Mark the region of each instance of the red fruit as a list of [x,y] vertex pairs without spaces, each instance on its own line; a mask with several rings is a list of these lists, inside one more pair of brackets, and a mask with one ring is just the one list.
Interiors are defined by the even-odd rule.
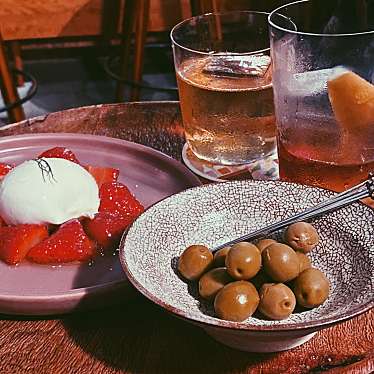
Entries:
[[30,249],[48,237],[48,231],[46,225],[33,225],[23,224],[25,225],[9,226],[0,227],[0,258],[8,264],[15,264],[21,261],[26,256]]
[[99,187],[100,188],[102,184],[106,183],[115,182],[117,181],[119,175],[119,171],[118,169],[93,166],[88,165],[87,167],[86,165],[86,170],[94,177]]
[[88,220],[84,224],[85,230],[90,237],[97,242],[102,249],[107,250],[114,249],[118,248],[119,242],[124,231],[130,224],[134,221],[135,217],[127,216],[122,216],[105,212],[101,212],[96,215],[94,219]]
[[81,261],[89,259],[95,253],[95,246],[85,233],[81,224],[78,220],[72,220],[60,226],[58,230],[47,239],[32,248],[27,255],[27,257],[30,261],[42,264],[55,263],[63,263],[75,261]]
[[63,147],[56,147],[51,149],[47,150],[39,155],[38,158],[43,158],[41,157],[48,158],[62,158],[71,161],[75,163],[80,164],[80,163],[73,152],[67,148]]
[[0,227],[5,226],[6,226],[6,224],[2,217],[0,215]]
[[0,180],[7,174],[8,174],[10,170],[11,170],[15,167],[12,165],[4,163],[0,163]]
[[126,186],[118,182],[114,182],[112,183],[106,183],[102,185],[99,192],[100,202],[99,212],[106,212],[123,216],[130,216],[135,218],[141,214],[144,210],[144,208],[140,202],[134,197]]

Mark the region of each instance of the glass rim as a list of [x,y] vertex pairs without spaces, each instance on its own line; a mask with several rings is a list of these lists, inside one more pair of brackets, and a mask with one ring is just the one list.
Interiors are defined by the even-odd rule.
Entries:
[[283,27],[278,25],[272,21],[272,17],[276,15],[281,16],[287,18],[294,24],[294,22],[288,17],[283,14],[275,14],[279,11],[287,7],[311,1],[312,0],[297,0],[299,1],[294,1],[287,4],[281,6],[275,9],[271,12],[268,17],[268,22],[270,26],[276,29],[292,34],[297,35],[301,35],[317,37],[350,37],[374,34],[374,30],[366,31],[351,33],[314,33],[310,32],[298,31],[297,28],[294,30]]
[[[270,12],[257,11],[245,10],[233,10],[235,11],[219,12],[212,12],[206,13],[188,18],[178,23],[171,29],[170,33],[170,37],[173,46],[175,45],[184,50],[187,51],[202,55],[211,56],[218,56],[222,54],[229,56],[231,55],[236,56],[254,55],[270,51],[270,41],[269,43],[269,47],[253,51],[247,52],[216,52],[218,53],[210,52],[206,52],[197,50],[184,46],[177,42],[173,36],[177,28],[178,28],[184,24],[189,22],[195,19],[210,16],[224,16],[232,14],[260,14],[266,16],[266,21],[270,15]],[[268,22],[265,23],[268,25]]]

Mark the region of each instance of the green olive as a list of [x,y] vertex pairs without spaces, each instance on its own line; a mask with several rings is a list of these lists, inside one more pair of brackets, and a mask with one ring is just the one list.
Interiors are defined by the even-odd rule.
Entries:
[[272,283],[273,284],[264,284],[261,288],[259,293],[260,297],[259,310],[262,314],[273,320],[281,320],[289,317],[290,314],[294,311],[296,304],[296,299],[294,294],[290,288],[285,285],[281,283],[276,284]]
[[315,228],[311,224],[304,222],[298,222],[289,226],[285,232],[284,237],[285,241],[295,250],[305,253],[309,252],[318,244],[319,240],[319,236]]
[[256,276],[252,278],[251,278],[250,282],[255,286],[258,291],[262,286],[263,284],[268,283],[272,283],[272,279],[271,278],[265,271],[261,270],[256,274]]
[[318,306],[322,304],[328,297],[330,288],[330,284],[327,278],[320,270],[314,268],[310,268],[305,270],[295,279],[293,287],[294,291],[298,304],[306,308],[313,308]]
[[239,322],[243,321],[252,315],[255,311],[259,302],[259,296],[257,290],[250,282],[244,281],[237,281],[225,285],[218,293],[215,298],[214,304],[214,308],[217,315],[221,319]]
[[310,259],[307,256],[307,255],[301,252],[296,252],[296,254],[299,260],[299,273],[301,273],[305,270],[312,267]]
[[207,271],[212,263],[213,259],[213,255],[209,249],[205,246],[201,245],[191,245],[183,252],[179,258],[178,263],[178,271],[185,279],[190,280],[195,280],[199,278],[203,273]]
[[297,256],[295,251],[290,247],[284,244],[276,243],[271,245],[264,249],[262,253],[262,259],[264,268],[266,272],[274,281],[279,282],[287,282],[297,277],[299,273],[299,260]]
[[231,247],[228,246],[221,249],[214,253],[214,259],[213,266],[216,267],[225,267],[225,262],[227,254],[230,250]]
[[274,239],[265,238],[267,239],[262,239],[257,242],[256,245],[260,251],[261,252],[267,247],[272,244],[277,243]]
[[225,265],[230,276],[237,280],[247,280],[253,277],[257,274],[261,267],[261,255],[259,249],[254,245],[250,243],[245,242],[241,242],[236,244],[232,246],[226,257]]
[[225,267],[221,267],[219,268],[215,268],[209,271],[202,276],[199,281],[199,292],[200,296],[211,301],[219,291],[227,284],[234,281],[229,275]]

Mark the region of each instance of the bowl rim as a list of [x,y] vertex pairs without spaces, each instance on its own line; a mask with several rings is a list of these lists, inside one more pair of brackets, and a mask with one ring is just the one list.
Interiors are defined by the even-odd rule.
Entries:
[[[180,195],[192,190],[199,189],[212,188],[212,186],[222,186],[228,184],[233,184],[240,185],[244,184],[261,183],[266,184],[271,183],[294,186],[316,190],[333,195],[333,191],[319,187],[315,187],[304,184],[275,180],[270,181],[264,180],[245,180],[243,181],[226,181],[225,183],[207,184],[190,188],[165,198],[147,208],[130,226],[124,235],[122,236],[119,248],[119,257],[121,265],[129,281],[141,294],[154,303],[168,312],[191,323],[202,325],[202,327],[206,327],[230,329],[239,331],[276,333],[280,332],[308,330],[319,330],[358,316],[374,308],[374,297],[368,301],[355,307],[351,308],[343,313],[334,315],[330,317],[305,322],[287,323],[276,325],[245,325],[240,322],[236,322],[219,319],[215,317],[210,321],[192,317],[188,313],[177,307],[172,306],[150,292],[138,281],[132,272],[128,269],[125,253],[125,246],[127,234],[133,229],[135,222],[149,210],[153,207],[159,205],[165,200],[171,199],[178,195]],[[360,201],[358,203],[363,209],[371,211],[374,215],[374,210]]]

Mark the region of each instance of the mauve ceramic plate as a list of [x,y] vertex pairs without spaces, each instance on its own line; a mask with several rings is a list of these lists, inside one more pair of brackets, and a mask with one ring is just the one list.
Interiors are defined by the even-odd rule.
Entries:
[[[180,163],[169,157],[148,147],[118,139],[91,135],[71,134],[34,134],[0,138],[0,162],[4,162],[18,164],[25,160],[34,158],[43,151],[51,147],[60,146],[69,147],[83,164],[114,167],[120,170],[119,181],[125,183],[146,208],[170,195],[200,184],[199,179]],[[78,309],[105,305],[126,294],[129,284],[123,272],[117,255],[97,258],[91,264],[51,266],[23,263],[16,266],[9,266],[0,261],[0,313],[36,315],[44,315],[69,312]]]
[[[151,207],[131,226],[127,235],[122,239],[120,257],[128,278],[138,290],[151,300],[175,315],[201,326],[216,339],[235,348],[251,351],[278,351],[294,347],[311,338],[314,332],[338,322],[352,317],[371,308],[374,304],[374,210],[360,203],[356,203],[312,221],[320,236],[320,242],[310,255],[313,266],[323,271],[331,282],[331,292],[327,301],[320,307],[294,314],[282,321],[271,321],[254,316],[240,323],[221,320],[215,317],[212,305],[198,297],[197,283],[188,284],[181,280],[176,269],[178,258],[187,246],[194,244],[202,244],[212,248],[292,215],[329,198],[333,193],[320,189],[291,183],[266,181],[243,181],[208,185],[191,189],[172,196]],[[282,241],[282,233],[277,233],[273,238]]]

